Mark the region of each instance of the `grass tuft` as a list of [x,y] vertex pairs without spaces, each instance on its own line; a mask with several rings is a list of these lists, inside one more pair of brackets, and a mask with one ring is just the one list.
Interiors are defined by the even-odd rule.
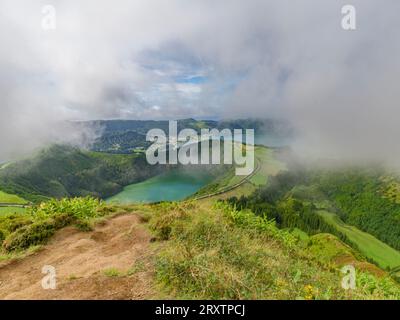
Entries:
[[122,272],[115,268],[111,268],[104,270],[103,273],[105,276],[110,277],[119,277],[123,275],[123,273]]

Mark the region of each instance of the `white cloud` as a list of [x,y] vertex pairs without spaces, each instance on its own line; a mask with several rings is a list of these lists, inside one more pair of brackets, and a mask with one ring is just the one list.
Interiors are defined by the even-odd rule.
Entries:
[[[70,133],[59,129],[58,123],[66,119],[131,118],[166,118],[219,116],[240,117],[254,117],[283,116],[291,119],[303,135],[302,145],[320,151],[367,154],[371,143],[379,147],[379,156],[397,158],[397,137],[400,133],[398,124],[400,93],[396,86],[400,69],[399,11],[400,3],[396,0],[386,0],[384,4],[376,0],[353,0],[352,4],[357,8],[357,31],[347,32],[341,29],[341,0],[303,0],[295,2],[291,0],[233,0],[213,1],[155,0],[137,1],[121,0],[117,3],[103,0],[53,0],[57,13],[57,29],[48,33],[41,28],[41,9],[47,2],[42,1],[2,0],[0,4],[0,71],[0,106],[2,114],[0,121],[0,157],[46,143],[55,136],[64,137]],[[207,77],[205,83],[193,83],[187,78],[196,74]]]
[[186,84],[180,83],[182,84],[176,84],[176,89],[180,92],[184,94],[192,96],[194,94],[198,94],[202,92],[202,90],[201,86],[193,84],[185,83]]

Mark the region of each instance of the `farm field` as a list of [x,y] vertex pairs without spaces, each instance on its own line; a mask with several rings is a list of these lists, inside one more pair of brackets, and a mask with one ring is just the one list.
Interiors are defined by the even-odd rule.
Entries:
[[322,216],[326,221],[348,237],[350,241],[355,244],[363,255],[372,259],[380,266],[383,268],[394,268],[400,265],[400,253],[386,244],[369,234],[361,231],[355,227],[345,224],[336,214],[323,210],[321,210],[317,213]]
[[9,194],[2,191],[0,191],[0,203],[4,203],[21,204],[26,204],[27,202],[26,200],[16,195]]
[[8,214],[19,213],[25,213],[26,211],[26,209],[25,208],[13,207],[0,207],[0,215]]

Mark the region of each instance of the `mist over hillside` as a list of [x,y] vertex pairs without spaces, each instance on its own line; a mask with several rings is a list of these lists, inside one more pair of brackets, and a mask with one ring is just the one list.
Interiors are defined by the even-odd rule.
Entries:
[[67,120],[112,119],[180,119],[193,117],[197,119],[254,118],[276,117],[286,119],[293,123],[297,136],[295,147],[303,154],[318,157],[350,158],[356,161],[364,158],[399,163],[400,155],[397,148],[399,91],[396,84],[400,68],[399,20],[397,16],[400,6],[397,0],[386,0],[384,6],[374,0],[355,0],[352,4],[357,10],[357,29],[351,32],[341,29],[341,1],[304,0],[300,2],[264,0],[214,2],[209,0],[182,5],[180,0],[167,1],[153,0],[139,3],[123,0],[117,7],[106,1],[58,1],[54,6],[58,23],[55,31],[42,28],[42,1],[3,0],[0,5],[4,18],[0,22],[1,37],[4,42],[0,55],[0,91],[2,116],[0,122],[0,158],[8,158],[58,140],[75,140],[81,133],[63,125]]
[[[97,128],[99,133],[98,137],[92,140],[88,148],[94,151],[98,151],[114,153],[129,153],[137,149],[145,149],[151,145],[151,142],[146,141],[146,134],[153,129],[162,129],[168,137],[169,133],[169,121],[165,120],[98,120],[92,121],[78,122],[77,124],[90,130],[90,128]],[[256,143],[264,144],[268,144],[268,141],[282,141],[282,145],[290,142],[295,136],[294,130],[289,122],[279,119],[247,119],[225,120],[197,120],[190,118],[186,119],[177,120],[177,128],[178,132],[184,129],[193,129],[200,135],[202,129],[216,129],[221,131],[225,129],[231,130],[232,134],[235,129],[242,130],[242,134],[246,134],[246,129],[250,129],[254,130],[256,137]],[[269,139],[263,139],[264,137]]]

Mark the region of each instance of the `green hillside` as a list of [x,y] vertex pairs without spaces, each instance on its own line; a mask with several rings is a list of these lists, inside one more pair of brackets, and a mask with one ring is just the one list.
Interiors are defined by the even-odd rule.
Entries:
[[[151,144],[144,139],[148,131],[155,128],[163,130],[167,135],[169,131],[169,121],[163,120],[158,121],[150,120],[102,120],[98,121],[78,122],[79,127],[83,124],[90,127],[101,128],[103,133],[94,141],[90,150],[113,153],[127,154],[138,148],[145,148]],[[216,121],[210,120],[198,120],[190,119],[182,119],[177,121],[177,125],[178,131],[188,128],[193,129],[200,134],[201,129],[220,129],[218,130],[228,129],[232,130],[237,129],[254,129],[256,137],[265,136],[279,140],[288,139],[293,136],[293,131],[288,122],[269,119],[249,119],[227,120]]]
[[[23,205],[28,204],[29,201],[26,200],[18,196],[18,195],[6,193],[0,190],[0,215],[16,213],[23,213],[25,212],[25,208],[16,206],[14,205]],[[12,206],[7,206],[7,205],[11,205]]]
[[[8,260],[16,257],[23,258],[25,253],[31,252],[48,241],[59,229],[72,224],[93,238],[101,233],[92,230],[107,224],[106,220],[125,215],[135,215],[143,226],[137,226],[122,236],[127,241],[135,241],[137,232],[146,232],[153,241],[143,260],[136,261],[130,270],[120,270],[113,268],[102,270],[106,277],[116,277],[122,281],[134,276],[144,268],[152,270],[151,290],[155,298],[182,299],[289,299],[293,300],[348,299],[400,299],[400,287],[390,276],[367,262],[354,251],[332,235],[324,234],[303,238],[294,233],[277,228],[275,223],[248,210],[237,210],[222,202],[209,201],[201,202],[197,201],[148,205],[109,206],[90,198],[53,200],[31,209],[23,214],[0,216],[0,260]],[[342,275],[341,266],[353,264],[357,269],[356,290],[344,290],[341,286]],[[104,266],[91,264],[88,268],[98,275]],[[76,289],[83,283],[71,276],[68,281],[75,281]],[[121,289],[116,282],[115,290]],[[86,235],[79,233],[82,238]]]
[[116,155],[86,151],[67,146],[56,145],[41,151],[34,156],[30,158],[12,163],[0,171],[0,189],[9,194],[14,194],[31,201],[40,201],[49,197],[92,196],[103,198],[114,194],[122,190],[123,186],[146,179],[161,172],[160,167],[148,165],[144,154],[140,153],[125,155]]
[[[229,192],[230,195],[234,194],[238,195],[247,194],[253,192],[256,188],[267,184],[268,180],[268,177],[275,175],[286,168],[285,164],[277,159],[277,155],[279,152],[267,147],[261,146],[254,146],[255,162],[255,169],[253,173],[250,177],[238,176],[235,173],[235,167],[233,166],[229,168],[217,176],[213,182],[201,189],[192,197],[194,198],[210,194],[229,189],[241,183],[241,186]],[[252,146],[247,148],[253,148]]]
[[124,131],[120,132],[113,132],[105,133],[94,142],[91,148],[91,150],[100,152],[128,154],[133,152],[135,150],[144,149],[151,145],[151,142],[146,142],[146,136],[135,131]]
[[0,215],[13,214],[17,213],[15,214],[25,213],[26,211],[26,209],[25,208],[15,207],[0,207]]
[[[5,259],[45,243],[59,229],[72,224],[83,230],[92,230],[95,222],[111,213],[137,213],[152,233],[155,250],[152,257],[155,281],[161,296],[170,298],[213,299],[400,299],[400,288],[384,269],[396,270],[400,264],[400,253],[390,243],[395,243],[398,224],[394,224],[400,205],[397,199],[396,178],[380,171],[346,170],[294,169],[279,160],[281,151],[255,146],[256,171],[248,177],[235,176],[233,166],[201,167],[210,171],[216,179],[191,198],[204,197],[199,200],[189,200],[175,203],[167,202],[151,205],[106,205],[89,197],[81,196],[104,197],[120,191],[126,185],[140,181],[172,168],[148,166],[144,153],[112,154],[88,151],[66,146],[52,146],[27,159],[11,163],[0,171],[0,197],[4,202],[21,203],[46,201],[28,208],[0,208],[0,239],[2,243],[0,258]],[[357,291],[348,292],[340,287],[340,266],[352,264],[357,268]],[[177,168],[193,172],[194,167]],[[382,235],[382,225],[386,226],[386,234]],[[385,218],[395,225],[389,227]],[[66,198],[58,201],[52,198]],[[124,274],[117,270],[114,274]]]
[[296,170],[292,169],[269,179],[269,183],[249,196],[233,198],[228,201],[240,208],[248,208],[260,215],[265,215],[270,219],[274,219],[280,228],[298,228],[311,235],[323,232],[334,234],[358,251],[368,259],[383,268],[394,268],[400,265],[400,255],[397,244],[400,230],[400,226],[395,220],[400,209],[400,205],[389,198],[382,196],[383,184],[380,171],[363,171],[359,169],[330,171],[326,170]]
[[4,197],[14,195],[14,199],[23,198],[33,202],[39,202],[53,197],[57,198],[83,196],[91,196],[105,199],[118,193],[126,186],[143,181],[169,170],[180,170],[189,173],[207,173],[208,176],[217,177],[233,167],[229,165],[204,165],[200,166],[192,165],[185,166],[181,165],[151,165],[147,162],[145,153],[141,151],[124,154],[118,154],[89,151],[63,145],[54,145],[37,153],[29,158],[11,163],[0,171],[0,190],[4,191]]
[[[387,275],[358,256],[356,252],[330,234],[319,234],[302,241],[295,235],[285,230],[278,229],[274,223],[247,210],[236,210],[222,203],[215,204],[211,202],[201,203],[190,202],[181,204],[164,204],[155,206],[138,208],[150,221],[150,227],[155,233],[156,239],[162,244],[156,257],[155,272],[158,281],[171,297],[185,299],[324,299],[399,299],[400,287]],[[347,291],[340,287],[342,275],[339,268],[346,264],[353,264],[357,269],[357,290]]]
[[19,204],[26,204],[28,201],[18,196],[13,194],[9,194],[2,191],[0,191],[0,203]]
[[317,186],[324,194],[331,203],[337,213],[343,221],[373,235],[377,238],[395,248],[400,250],[400,204],[389,196],[391,186],[383,177],[390,175],[396,182],[396,177],[380,169],[347,169],[340,172],[331,171],[317,172],[311,176],[312,180],[311,183]]
[[330,224],[342,233],[346,235],[349,240],[356,245],[360,253],[374,261],[383,268],[389,268],[391,269],[400,266],[400,252],[392,248],[368,233],[361,231],[355,227],[346,225],[336,214],[321,210],[317,212]]

